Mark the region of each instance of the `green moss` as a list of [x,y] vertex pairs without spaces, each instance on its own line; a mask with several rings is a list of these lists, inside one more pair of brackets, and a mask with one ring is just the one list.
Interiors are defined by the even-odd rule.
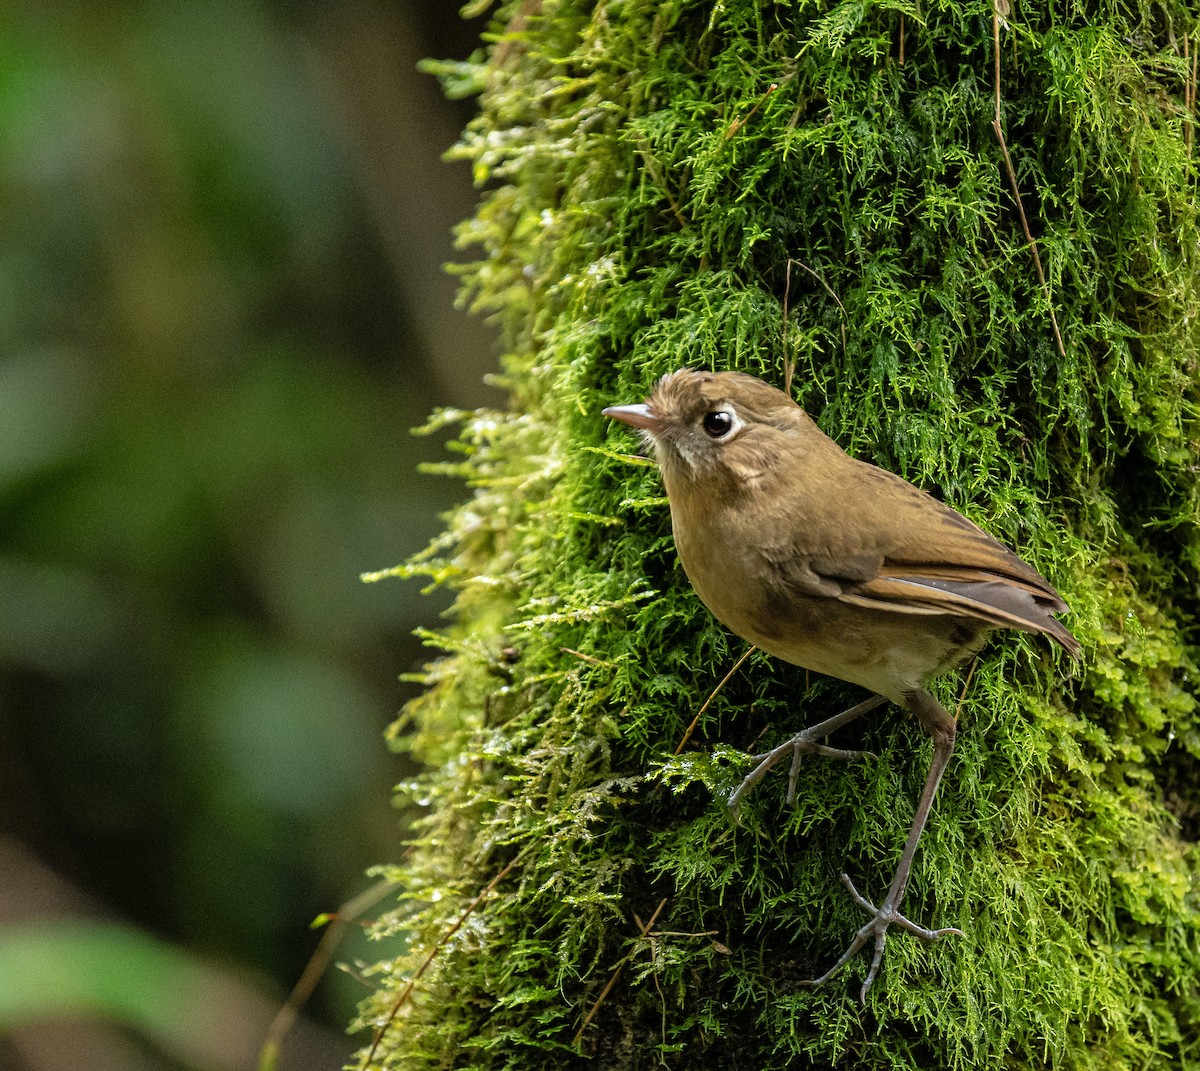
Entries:
[[[991,6],[971,3],[544,2],[501,6],[486,50],[468,65],[437,64],[451,90],[480,92],[481,110],[459,146],[487,190],[461,237],[484,254],[462,269],[464,301],[503,324],[508,412],[461,415],[459,472],[475,490],[426,557],[410,566],[458,589],[426,695],[407,710],[394,738],[430,767],[406,792],[426,809],[404,863],[386,869],[405,897],[378,934],[407,934],[409,951],[384,962],[363,1023],[385,1017],[409,974],[493,876],[517,863],[445,944],[376,1049],[377,1067],[512,1069],[579,1066],[767,1068],[1200,1067],[1197,661],[1200,483],[1196,164],[1183,105],[1197,30],[1187,4],[1022,3],[1002,28],[1002,119],[1067,350],[1059,354],[993,133]],[[942,701],[960,705],[963,729],[905,900],[912,917],[967,933],[931,946],[894,935],[867,1005],[854,999],[865,958],[818,992],[800,984],[832,962],[862,920],[835,878],[845,868],[868,897],[880,894],[894,867],[929,756],[924,732],[892,710],[845,734],[878,756],[859,763],[805,762],[793,811],[776,776],[751,794],[735,827],[724,806],[756,738],[773,740],[854,700],[853,690],[755,654],[705,712],[687,749],[672,756],[701,703],[744,648],[699,606],[676,562],[660,482],[627,433],[599,418],[603,405],[640,399],[657,376],[680,365],[749,370],[779,384],[794,361],[793,392],[842,446],[925,485],[1017,548],[1062,589],[1087,660],[1077,673],[1028,636],[994,640],[970,676],[939,682]],[[623,971],[577,1043],[573,1039],[619,963]],[[652,940],[640,929],[665,899]]]

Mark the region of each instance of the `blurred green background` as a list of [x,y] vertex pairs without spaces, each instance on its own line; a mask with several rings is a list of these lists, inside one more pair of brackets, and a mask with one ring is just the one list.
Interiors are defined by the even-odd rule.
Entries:
[[[318,938],[308,924],[370,884],[363,869],[400,854],[403,818],[389,806],[389,787],[407,773],[380,736],[409,692],[395,679],[425,658],[409,631],[443,608],[413,583],[360,584],[359,573],[399,562],[437,532],[439,514],[463,489],[415,470],[440,444],[408,433],[437,405],[475,406],[494,399],[483,381],[495,354],[488,327],[455,311],[450,229],[474,204],[468,167],[439,162],[468,116],[415,67],[420,58],[469,55],[482,27],[460,20],[455,4],[420,2],[110,2],[21,3],[0,16],[0,1069],[250,1067],[267,1018],[299,975]],[[285,1049],[282,1068],[338,1067],[356,1044],[341,1033],[362,990],[350,974],[331,971]],[[338,959],[380,958],[350,942]]]

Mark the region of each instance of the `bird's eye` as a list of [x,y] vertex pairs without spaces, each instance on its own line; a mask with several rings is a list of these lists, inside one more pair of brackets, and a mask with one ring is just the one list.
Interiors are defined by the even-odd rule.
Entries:
[[702,422],[705,431],[711,438],[722,438],[730,432],[734,425],[734,420],[731,414],[723,409],[706,413]]

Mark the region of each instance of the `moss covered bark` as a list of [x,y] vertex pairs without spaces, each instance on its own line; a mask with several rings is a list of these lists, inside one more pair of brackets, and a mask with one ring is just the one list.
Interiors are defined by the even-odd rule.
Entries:
[[[1200,1065],[1197,665],[1200,476],[1195,99],[1196,10],[1187,3],[1022,2],[1000,24],[1001,121],[1048,285],[1039,284],[994,131],[993,14],[988,3],[527,0],[498,7],[490,43],[474,62],[440,68],[450,91],[479,94],[480,112],[461,142],[486,193],[461,237],[484,251],[463,273],[465,297],[504,325],[507,412],[460,414],[458,471],[474,489],[429,554],[399,572],[426,573],[458,589],[453,621],[435,636],[428,690],[397,725],[396,740],[429,767],[405,792],[424,809],[404,863],[384,869],[401,884],[401,905],[378,926],[388,956],[363,1021],[377,1027],[431,949],[443,943],[374,1048],[373,1065],[400,1068],[769,1068],[1188,1067]],[[836,879],[844,868],[868,896],[880,896],[896,862],[928,759],[926,734],[891,708],[844,738],[879,755],[869,764],[805,761],[795,810],[785,808],[783,776],[763,782],[734,826],[723,802],[747,769],[746,751],[850,704],[861,693],[755,654],[706,709],[684,751],[673,755],[692,717],[744,648],[700,607],[676,563],[660,481],[627,432],[600,419],[602,405],[641,399],[657,376],[681,365],[750,371],[780,385],[793,362],[792,392],[842,446],[933,491],[1017,549],[1064,592],[1087,662],[1076,672],[1036,637],[998,636],[972,670],[939,685],[942,702],[961,705],[960,742],[918,857],[905,908],[912,918],[967,934],[929,946],[897,932],[865,1007],[855,997],[867,956],[818,992],[799,985],[835,959],[862,919]]]

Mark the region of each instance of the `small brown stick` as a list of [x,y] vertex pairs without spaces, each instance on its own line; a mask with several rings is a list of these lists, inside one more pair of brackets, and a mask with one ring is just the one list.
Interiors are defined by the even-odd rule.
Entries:
[[564,653],[568,654],[590,664],[603,667],[610,666],[613,663],[605,662],[593,656],[588,655],[575,649],[563,646],[559,649]]
[[1190,127],[1191,105],[1191,80],[1189,66],[1189,34],[1183,34],[1183,53],[1185,73],[1184,88],[1184,140],[1189,156],[1191,151],[1191,132]]
[[640,918],[635,913],[634,920],[643,931],[642,937],[650,942],[652,963],[655,969],[652,974],[656,990],[659,996],[662,1011],[661,1018],[661,1035],[664,1048],[667,1043],[667,1010],[666,1001],[659,978],[660,972],[658,968],[661,953],[660,942],[662,938],[676,937],[681,938],[693,938],[708,937],[715,948],[725,954],[732,954],[728,947],[713,939],[721,932],[717,930],[694,932],[648,930],[647,925],[643,925]]
[[[1189,157],[1191,155],[1193,140],[1193,127],[1195,115],[1197,68],[1197,59],[1200,55],[1200,47],[1190,54],[1191,63],[1190,70],[1185,76],[1184,95],[1185,122],[1184,127],[1185,143]],[[1191,34],[1189,33],[1183,36],[1183,46],[1184,60],[1186,69],[1189,58],[1189,42]]]
[[770,725],[768,724],[762,727],[756,736],[744,749],[747,754],[753,754],[757,746],[761,740],[770,729]]
[[[810,274],[835,301],[842,313],[840,328],[844,357],[847,351],[846,321],[848,317],[845,307],[836,293],[814,269],[794,258],[788,258],[785,280],[785,291],[783,303],[783,348],[786,353],[786,334],[789,321],[788,317],[791,276],[791,266],[795,264]],[[794,370],[794,362],[787,362],[785,366],[785,380],[784,391],[790,395],[790,385]]]
[[1002,151],[1005,168],[1016,205],[1022,229],[1031,253],[1039,282],[1047,303],[1053,332],[1060,355],[1066,359],[1065,346],[1060,332],[1036,241],[1033,237],[1023,208],[1015,172],[1003,132],[1001,118],[1000,57],[1000,13],[996,5],[1002,0],[997,0],[993,7],[994,64],[995,72],[995,113],[992,125]]
[[687,728],[682,738],[674,751],[672,755],[679,755],[688,742],[700,719],[713,701],[727,683],[743,664],[755,649],[752,644],[740,657],[734,665],[726,674],[710,694]]
[[463,911],[451,927],[440,937],[416,971],[392,1006],[386,1018],[377,1030],[362,1067],[364,1071],[371,1064],[383,1038],[403,1006],[407,1003],[417,982],[446,945],[483,901],[517,865],[533,844],[530,844],[502,869],[480,892]]
[[669,191],[666,181],[653,157],[649,144],[643,139],[639,139],[638,149],[642,156],[646,169],[665,197],[678,224],[682,227],[688,227],[688,221]]
[[[633,954],[632,951],[623,957],[617,965],[608,981],[587,1014],[573,1039],[573,1044],[579,1043],[585,1030],[597,1013],[602,1004],[614,987],[624,966]],[[646,937],[664,908],[668,902],[668,898],[663,898],[655,910],[648,922],[643,925],[639,922],[639,937]]]
[[903,66],[905,62],[905,16],[902,11],[900,14],[899,35],[899,44],[898,65]]
[[728,141],[738,133],[742,127],[748,123],[754,116],[767,98],[779,88],[779,84],[773,82],[755,104],[748,114],[743,118],[734,120],[726,130],[723,141]]
[[517,42],[529,19],[539,14],[542,6],[542,0],[525,0],[521,7],[506,25],[501,39],[495,47],[491,65],[494,70],[502,69],[510,52],[517,48],[524,50]]
[[781,348],[785,356],[784,381],[784,393],[790,396],[795,364],[794,360],[787,356],[787,336],[789,321],[789,301],[791,281],[791,271],[793,260],[789,258],[786,265],[785,278],[785,291],[782,304],[782,317]]
[[974,674],[975,668],[977,663],[977,659],[972,659],[968,669],[968,673],[958,698],[954,715],[955,722],[958,721],[964,699]]
[[643,939],[648,940],[650,945],[652,969],[651,973],[660,1002],[661,1012],[661,1035],[663,1048],[667,1043],[667,1007],[659,976],[659,960],[661,949],[655,932],[649,932],[638,915],[634,913],[634,920],[643,932]]
[[258,1071],[273,1071],[277,1067],[279,1054],[283,1043],[299,1016],[300,1011],[325,973],[333,956],[347,929],[363,911],[374,904],[395,887],[395,883],[383,881],[376,883],[343,905],[329,917],[331,921],[286,1001],[279,1009],[268,1027],[258,1058]]
[[1196,103],[1197,77],[1198,66],[1197,62],[1200,57],[1200,48],[1197,48],[1192,51],[1192,66],[1190,82],[1191,90],[1191,104],[1194,111]]
[[1188,136],[1188,147],[1190,153],[1195,115],[1197,88],[1198,60],[1200,56],[1200,46],[1192,50],[1192,63],[1190,80],[1191,96],[1191,103],[1189,108],[1187,132]]

